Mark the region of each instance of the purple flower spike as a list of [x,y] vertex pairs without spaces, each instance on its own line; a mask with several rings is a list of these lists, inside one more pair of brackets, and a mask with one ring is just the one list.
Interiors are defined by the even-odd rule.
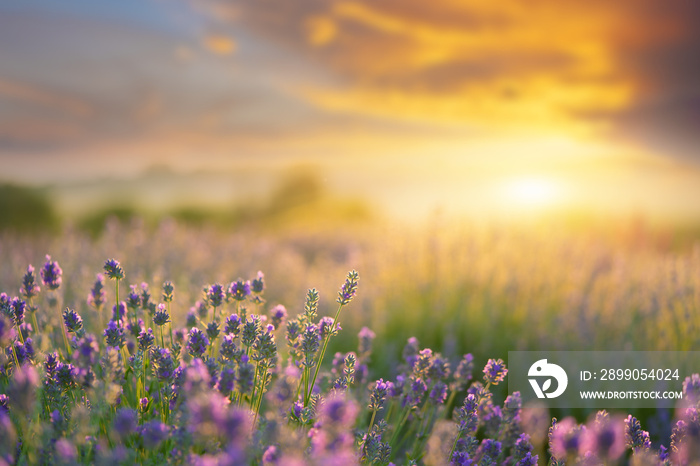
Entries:
[[193,357],[197,358],[201,358],[205,351],[206,351],[209,344],[209,341],[207,337],[201,330],[194,326],[190,331],[188,345],[187,344],[188,351]]
[[212,285],[207,289],[207,298],[210,304],[214,307],[218,307],[222,305],[225,298],[225,294],[222,284],[216,283]]
[[245,281],[239,280],[230,284],[228,292],[232,299],[239,301],[245,300],[251,293],[251,285],[249,281]]
[[56,261],[52,261],[50,256],[48,254],[46,257],[46,262],[43,267],[41,271],[42,280],[44,285],[50,290],[55,290],[59,288],[62,282],[62,270]]
[[106,294],[104,288],[105,281],[104,276],[100,273],[98,273],[92,289],[87,299],[88,304],[94,308],[100,310],[106,299]]
[[508,371],[502,359],[489,359],[486,365],[483,370],[485,382],[496,385],[504,380],[506,375]]
[[354,270],[348,273],[345,283],[343,284],[339,293],[337,301],[341,306],[349,304],[356,293],[359,279],[359,274]]
[[105,337],[107,345],[116,348],[120,348],[124,345],[125,341],[124,331],[123,328],[119,327],[114,320],[110,320],[107,327],[104,332]]
[[14,296],[10,302],[10,309],[12,317],[16,326],[20,327],[24,321],[25,314],[26,308],[26,302]]
[[258,271],[257,274],[256,278],[252,280],[252,286],[251,284],[252,292],[258,294],[259,294],[263,292],[265,287],[264,280],[264,274],[260,271]]
[[107,277],[111,279],[120,280],[124,278],[125,274],[123,269],[118,261],[114,259],[110,259],[105,262],[104,267]]
[[277,305],[271,309],[270,313],[271,319],[271,323],[274,327],[276,329],[280,327],[285,319],[286,319],[288,314],[286,308],[282,305]]
[[20,294],[28,300],[38,295],[40,288],[36,283],[35,271],[34,267],[30,264],[27,269],[27,271],[24,275],[22,285],[20,289]]
[[72,333],[77,334],[83,327],[83,322],[81,316],[74,310],[69,309],[71,308],[67,308],[63,313],[63,317],[65,324],[67,330]]
[[161,326],[165,325],[166,323],[170,322],[170,317],[164,304],[158,304],[156,311],[153,317],[153,321],[156,325]]

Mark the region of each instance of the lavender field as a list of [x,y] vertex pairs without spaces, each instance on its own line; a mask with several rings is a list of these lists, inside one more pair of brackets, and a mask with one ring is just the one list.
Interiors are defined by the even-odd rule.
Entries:
[[685,403],[672,412],[550,412],[542,404],[523,404],[519,393],[507,393],[507,351],[532,349],[687,350],[697,347],[700,294],[700,249],[687,247],[674,252],[644,240],[622,248],[611,238],[576,235],[555,229],[480,228],[437,221],[431,226],[397,231],[378,226],[348,229],[345,233],[311,230],[225,232],[214,228],[192,228],[167,219],[153,228],[135,220],[130,223],[109,222],[103,234],[94,238],[78,231],[35,237],[4,232],[0,244],[0,336],[4,350],[0,356],[0,460],[5,464],[394,464],[459,465],[610,464],[692,464],[697,455],[700,427],[696,401],[700,400],[700,377],[684,374]]

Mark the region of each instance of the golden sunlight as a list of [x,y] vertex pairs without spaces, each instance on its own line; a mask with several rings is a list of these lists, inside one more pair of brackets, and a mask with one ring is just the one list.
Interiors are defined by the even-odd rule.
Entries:
[[534,208],[539,208],[550,207],[556,204],[559,204],[566,199],[566,189],[564,184],[558,180],[552,178],[531,176],[533,177],[520,177],[511,179],[504,181],[501,187],[504,200],[510,203],[516,204],[521,207]]

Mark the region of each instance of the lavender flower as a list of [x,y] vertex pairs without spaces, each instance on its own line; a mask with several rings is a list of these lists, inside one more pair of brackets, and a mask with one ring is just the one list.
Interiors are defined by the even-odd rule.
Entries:
[[482,443],[481,448],[483,455],[480,464],[496,464],[496,461],[500,454],[502,446],[501,442],[491,439],[485,439]]
[[413,378],[410,384],[408,392],[403,402],[403,406],[407,406],[411,409],[417,408],[424,396],[427,390],[427,386],[423,380],[419,378]]
[[78,450],[77,452],[76,446],[67,439],[62,438],[55,441],[54,447],[56,454],[56,458],[60,460],[59,464],[64,465],[69,465],[76,464],[78,455]]
[[59,363],[56,372],[56,380],[60,387],[64,390],[68,390],[72,388],[76,385],[76,381],[78,376],[78,369],[71,364]]
[[402,356],[406,362],[409,368],[412,369],[418,359],[419,343],[416,337],[410,337],[407,342],[402,352]]
[[625,442],[627,447],[636,450],[634,451],[645,450],[649,450],[651,447],[651,443],[649,433],[643,430],[639,421],[631,415],[629,415],[625,420]]
[[9,318],[13,318],[11,310],[11,305],[10,307],[11,300],[6,293],[2,292],[4,293],[0,293],[0,312]]
[[23,277],[22,285],[20,288],[20,294],[28,300],[32,299],[33,297],[37,296],[40,291],[40,287],[36,284],[35,269],[31,264],[27,267],[27,271]]
[[190,330],[188,343],[187,347],[189,354],[196,358],[201,358],[207,349],[209,342],[208,338],[201,330],[196,327],[194,327]]
[[438,381],[433,387],[430,392],[429,397],[430,402],[436,405],[442,404],[446,401],[447,397],[447,385],[441,381]]
[[163,285],[163,293],[162,295],[163,301],[168,302],[172,302],[174,295],[173,297],[174,291],[174,286],[172,282],[170,281],[166,281]]
[[242,301],[246,299],[251,293],[251,285],[249,281],[242,281],[240,278],[238,281],[232,282],[229,286],[228,292],[231,299],[238,301]]
[[274,445],[272,445],[267,448],[263,454],[262,459],[262,465],[277,465],[280,458],[280,454],[278,448]]
[[31,338],[27,338],[23,343],[20,341],[13,342],[14,350],[10,350],[10,352],[14,351],[14,354],[16,354],[19,364],[22,365],[29,362],[34,359],[34,354],[33,343]]
[[584,430],[579,426],[573,418],[568,417],[559,422],[554,418],[550,429],[549,438],[549,447],[552,457],[557,460],[564,460],[570,455],[577,455],[581,444],[581,435]]
[[263,332],[253,344],[253,360],[258,361],[273,361],[275,358],[277,353],[277,349],[274,337],[271,332]]
[[45,369],[45,377],[47,382],[53,381],[55,377],[59,362],[58,359],[58,352],[52,352],[47,355],[44,365]]
[[625,443],[625,426],[621,419],[607,419],[601,422],[593,422],[588,424],[582,434],[582,438],[580,446],[580,454],[584,454],[592,452],[599,458],[614,461],[624,454],[626,448]]
[[460,435],[468,435],[477,430],[478,422],[477,409],[479,404],[475,394],[468,394],[458,412],[457,419],[459,421],[458,428]]
[[166,308],[164,304],[159,304],[153,317],[153,321],[156,325],[161,326],[165,325],[166,323],[170,322],[170,317]]
[[92,289],[87,299],[87,304],[98,310],[101,308],[106,299],[106,294],[104,288],[104,276],[100,273],[98,273]]
[[374,388],[370,391],[370,397],[369,410],[374,412],[381,410],[384,402],[386,398],[390,382],[385,382],[382,378],[376,381]]
[[26,308],[26,301],[22,300],[15,296],[10,302],[10,308],[11,314],[15,324],[19,328],[24,321],[25,314]]
[[248,359],[245,355],[241,357],[241,361],[238,368],[238,372],[236,380],[236,384],[238,388],[238,391],[242,394],[247,394],[252,390],[255,370],[255,368],[252,364],[248,363]]
[[112,309],[112,320],[116,322],[122,322],[122,320],[126,318],[126,313],[127,309],[125,301],[120,301],[118,305],[115,304]]
[[336,324],[336,328],[333,328],[334,319],[330,317],[326,316],[321,318],[318,325],[319,329],[320,339],[324,341],[327,337],[337,335],[341,329],[340,324]]
[[156,448],[169,436],[169,430],[168,426],[157,420],[152,420],[142,425],[140,432],[143,443],[145,448],[151,450]]
[[127,323],[126,328],[129,333],[137,339],[139,335],[145,328],[143,320],[139,318],[135,322],[131,322]]
[[94,336],[90,334],[87,334],[75,342],[76,351],[73,356],[76,363],[81,367],[88,368],[95,364],[99,350],[99,346]]
[[358,352],[361,358],[367,357],[371,354],[373,341],[376,336],[372,330],[365,326],[360,331],[358,334],[358,338],[359,342],[358,347]]
[[50,290],[55,290],[59,288],[62,282],[62,271],[60,267],[56,261],[52,261],[50,256],[46,254],[46,262],[43,267],[41,271],[42,280],[44,285]]
[[225,361],[233,361],[238,359],[238,354],[233,335],[225,335],[222,340],[221,344],[220,351],[221,358]]
[[186,326],[191,327],[193,327],[197,325],[197,315],[195,311],[190,310],[187,315],[186,318]]
[[151,294],[149,289],[149,285],[145,282],[142,282],[140,286],[141,288],[140,299],[141,297],[141,305],[142,309],[146,310],[149,306],[150,303],[151,305]]
[[319,295],[316,289],[309,289],[306,297],[303,317],[307,323],[311,323],[316,319],[319,300]]
[[473,366],[474,368],[473,356],[470,354],[465,354],[458,364],[454,374],[454,381],[451,387],[453,391],[459,391],[464,389],[468,383],[472,378]]
[[201,301],[196,301],[194,306],[190,308],[190,313],[194,313],[200,317],[201,319],[205,319],[208,315],[209,311],[206,303]]
[[264,280],[264,274],[260,271],[258,271],[257,274],[256,278],[252,280],[251,288],[253,293],[259,294],[263,292],[265,287]]
[[133,409],[125,408],[119,408],[116,413],[113,423],[114,430],[121,439],[124,439],[136,431],[138,418],[137,419],[137,414]]
[[312,456],[325,464],[335,461],[339,464],[350,464],[356,461],[353,449],[354,437],[351,431],[358,412],[357,404],[353,400],[345,398],[342,394],[338,393],[328,398],[321,404],[319,416],[320,428],[313,433],[311,438]]
[[12,324],[2,315],[0,315],[0,349],[5,347],[16,337],[16,332]]
[[219,336],[220,332],[220,328],[218,322],[214,321],[211,321],[207,326],[206,333],[210,341],[213,341]]
[[232,392],[234,388],[235,379],[236,375],[234,369],[230,367],[227,367],[222,370],[219,378],[217,387],[220,393],[225,396],[229,396]]
[[225,294],[222,284],[216,283],[212,285],[207,289],[207,299],[212,307],[218,307],[222,305],[225,298]]
[[36,397],[36,393],[39,383],[39,376],[34,366],[30,365],[20,366],[14,373],[7,388],[7,393],[10,402],[11,408],[19,413],[29,414],[33,412],[33,408]]
[[245,346],[251,346],[257,338],[260,333],[260,321],[257,315],[252,315],[245,323],[242,330],[241,334],[241,338],[242,342]]
[[104,267],[106,273],[108,278],[116,280],[124,279],[125,275],[124,271],[120,264],[116,259],[110,259],[105,262]]
[[281,326],[283,322],[287,317],[288,314],[286,308],[282,305],[277,305],[271,309],[270,313],[271,317],[271,322],[275,329],[277,329]]
[[308,367],[313,367],[314,363],[314,356],[320,347],[320,334],[317,326],[313,324],[307,326],[302,336],[301,351],[304,357],[304,361],[303,364]]
[[67,308],[63,313],[63,318],[67,331],[77,335],[83,330],[83,322],[81,316],[74,310],[69,309],[71,308]]
[[489,359],[483,371],[484,375],[484,379],[487,384],[496,385],[504,380],[507,373],[508,372],[504,362],[500,359]]
[[341,306],[349,304],[356,293],[359,279],[359,274],[354,270],[349,272],[345,282],[340,289],[337,301]]
[[140,350],[143,352],[145,352],[153,346],[155,339],[152,329],[148,328],[147,330],[142,329],[137,338]]
[[125,342],[124,330],[116,324],[114,320],[110,320],[107,327],[104,332],[105,337],[107,345],[113,347],[118,348],[122,348]]
[[434,355],[432,359],[431,364],[427,371],[428,378],[432,381],[440,380],[441,381],[446,381],[450,374],[450,369],[449,362],[445,359],[438,353]]
[[229,334],[234,336],[238,336],[241,320],[237,314],[233,314],[227,317],[225,322],[224,333],[228,335]]
[[141,306],[141,298],[139,290],[137,285],[131,285],[129,294],[127,296],[126,304],[128,308],[134,311]]
[[169,382],[173,377],[175,369],[174,362],[170,350],[165,348],[161,348],[152,352],[152,359],[155,376],[162,382]]

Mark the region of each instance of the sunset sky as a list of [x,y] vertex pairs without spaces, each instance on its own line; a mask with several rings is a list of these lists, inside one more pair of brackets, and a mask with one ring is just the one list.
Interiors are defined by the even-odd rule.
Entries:
[[458,210],[521,209],[554,204],[682,216],[700,215],[700,4],[689,0],[569,0],[435,1],[411,0],[341,1],[121,0],[117,2],[86,0],[0,2],[0,176],[3,180],[36,184],[78,182],[93,178],[134,176],[154,166],[168,166],[177,172],[266,170],[306,163],[320,168],[331,186],[344,193],[360,193],[404,214],[441,205]]

